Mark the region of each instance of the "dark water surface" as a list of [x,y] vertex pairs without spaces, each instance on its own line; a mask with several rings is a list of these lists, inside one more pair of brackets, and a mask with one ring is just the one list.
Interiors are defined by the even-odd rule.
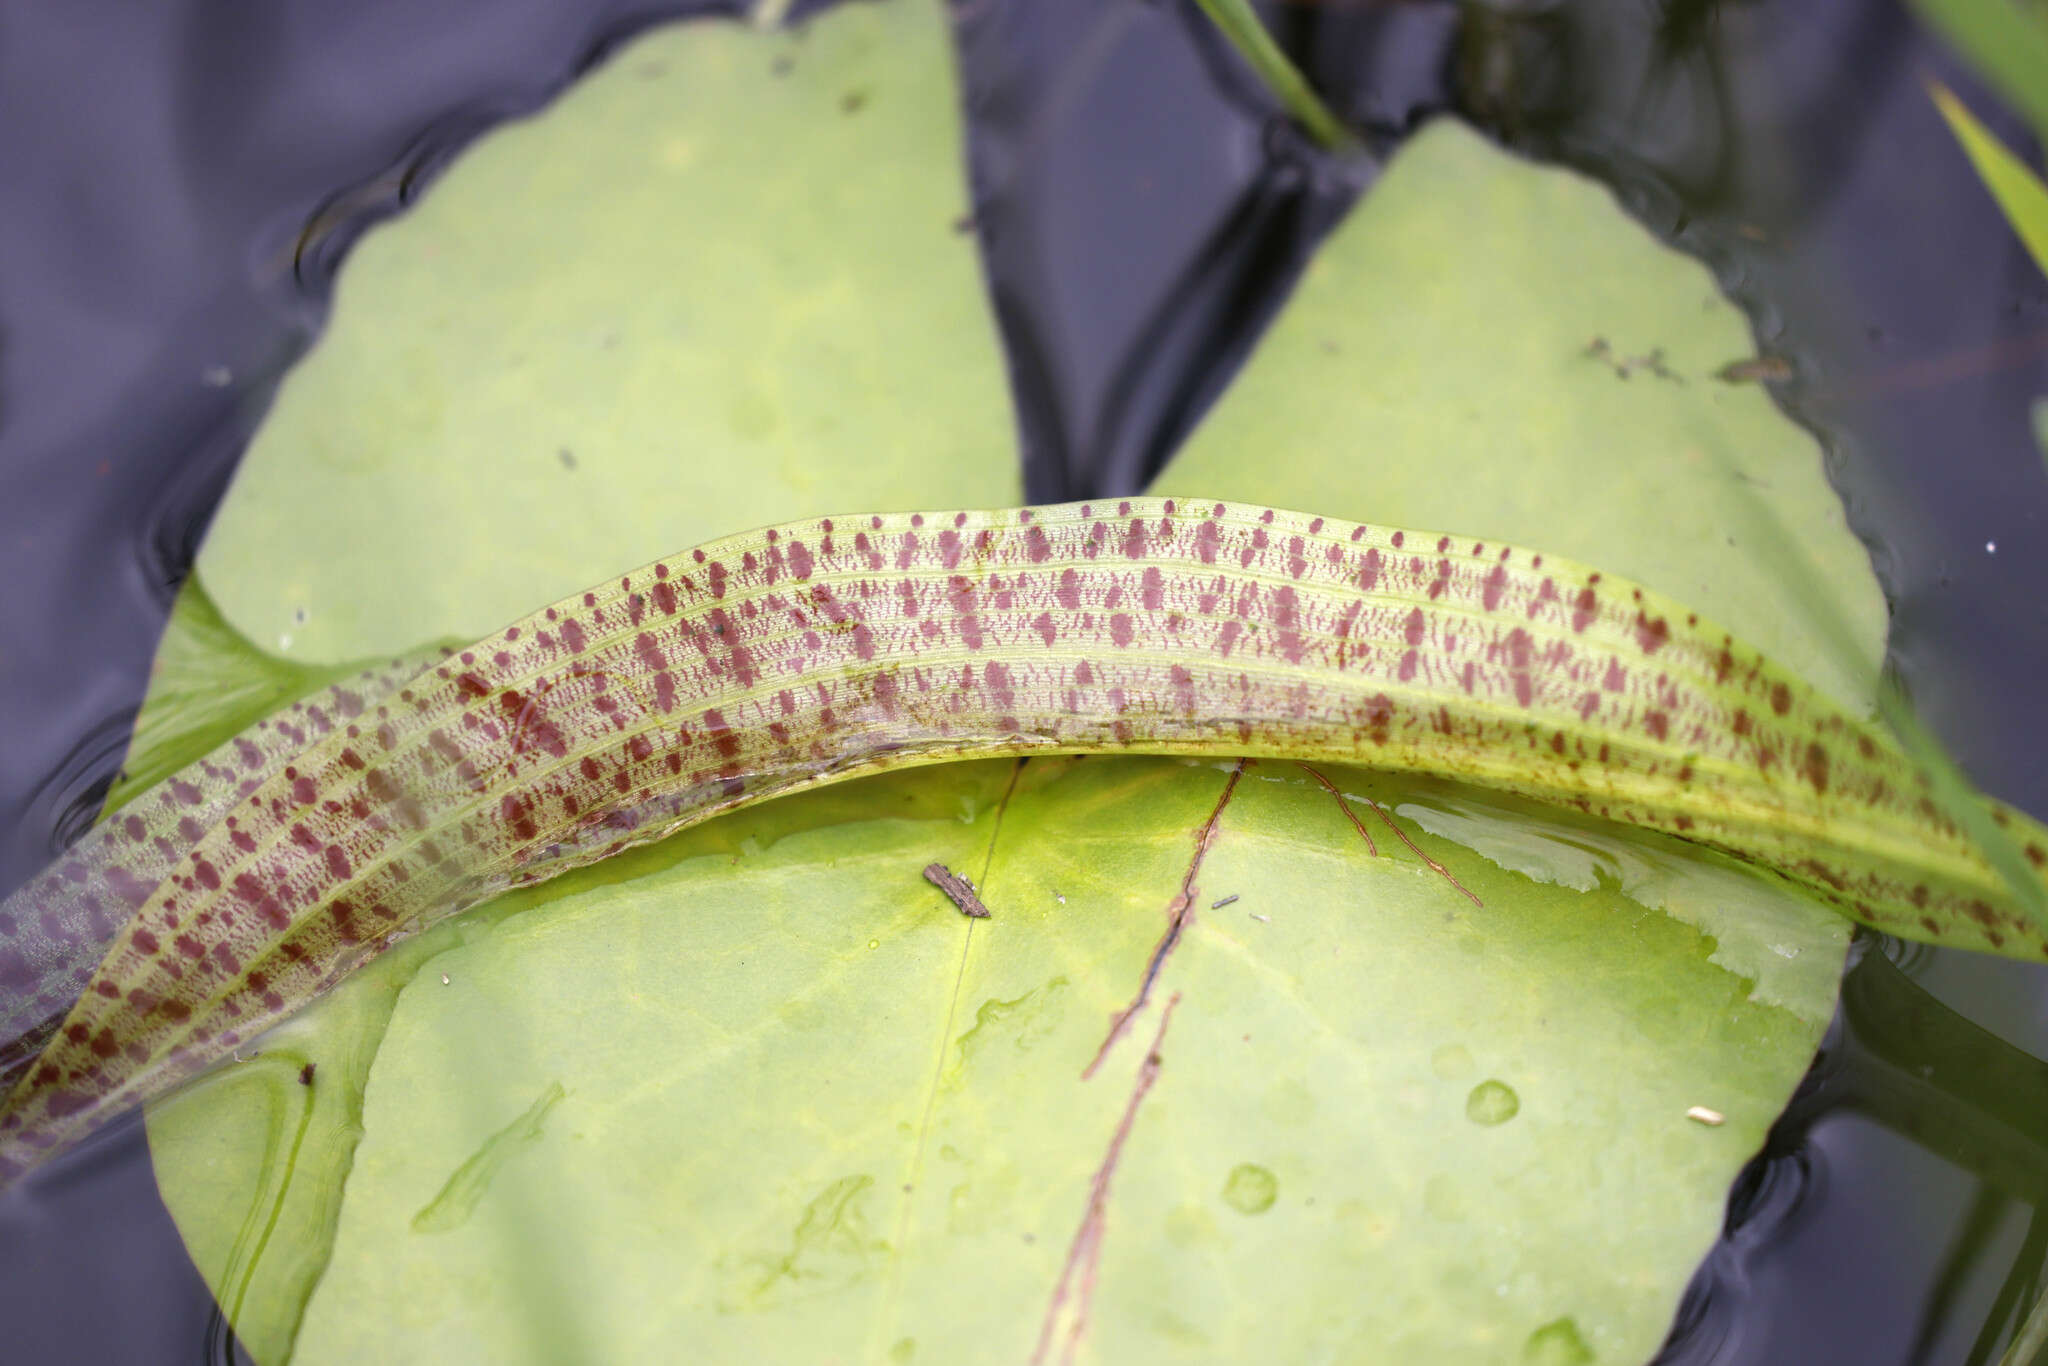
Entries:
[[[612,42],[655,18],[708,7],[559,0],[270,0],[259,6],[74,0],[0,9],[0,641],[0,895],[23,881],[88,822],[120,758],[171,595],[278,377],[317,332],[334,270],[362,227],[399,207],[476,131],[541,103]],[[1930,108],[1921,81],[1934,74],[1995,109],[1897,5],[1871,0],[1591,0],[1502,7],[1330,0],[1268,15],[1315,82],[1381,154],[1431,114],[1460,113],[1519,150],[1601,174],[1649,227],[1708,261],[1796,374],[1779,395],[1827,444],[1831,473],[1892,597],[1894,659],[1928,720],[1985,788],[2048,816],[2048,479],[2026,429],[2027,400],[2048,391],[2048,286],[2026,259]],[[1225,383],[1315,243],[1371,177],[1310,150],[1183,2],[970,0],[956,11],[980,230],[1018,394],[1031,496],[1048,500],[1138,489]],[[2048,1236],[2048,971],[1953,953],[1870,943],[1848,976],[1842,1010],[1801,1092],[1731,1196],[1728,1233],[1695,1280],[1664,1360],[1689,1363],[1972,1363],[1996,1360],[2022,1285],[2037,1283]],[[219,1361],[229,1343],[154,1191],[138,1126],[128,1124],[0,1200],[0,1314],[8,1360]],[[1992,119],[2011,143],[2036,152],[2013,120]]]

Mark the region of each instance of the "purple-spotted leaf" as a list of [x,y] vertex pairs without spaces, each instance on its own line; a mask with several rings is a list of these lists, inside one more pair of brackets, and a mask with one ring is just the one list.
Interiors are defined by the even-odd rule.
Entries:
[[[1895,933],[2038,959],[2048,940],[1886,732],[1853,718],[1722,630],[1657,593],[1538,551],[1236,505],[1141,499],[1018,510],[822,518],[715,541],[569,597],[377,693],[370,673],[268,723],[298,748],[267,759],[264,744],[239,738],[112,823],[106,881],[118,887],[172,846],[149,817],[191,841],[137,908],[68,1017],[0,1109],[0,1157],[17,1166],[237,1049],[405,933],[511,886],[537,882],[745,805],[881,769],[980,757],[1098,752],[1263,756],[1449,777],[1675,836],[1751,861],[1860,921]],[[2036,879],[2048,834],[2024,815],[1986,801],[1985,816],[2010,829]],[[69,884],[76,855],[51,876]]]
[[[1715,855],[1425,782],[1288,767],[1082,760],[935,768],[774,802],[507,897],[398,947],[263,1045],[265,1053],[154,1111],[151,1132],[168,1204],[259,1360],[437,1353],[509,1360],[648,1356],[677,1341],[768,1356],[1127,1358],[1378,1353],[1443,1360],[1643,1358],[1661,1337],[1689,1269],[1714,1234],[1728,1181],[1794,1082],[1829,1011],[1846,921]],[[1420,317],[1483,318],[1483,330],[1424,335],[1418,373],[1452,372],[1527,313],[1528,350],[1492,358],[1502,395],[1619,379],[1613,366],[1560,375],[1538,325],[1599,272],[1667,345],[1730,316],[1592,190],[1438,132],[1416,142],[1312,274],[1276,341],[1335,279],[1359,309],[1358,231],[1457,213],[1465,270],[1439,282]],[[436,506],[451,586],[406,595],[423,568],[377,534],[322,554],[329,585],[399,575],[375,610],[242,619],[263,640],[328,619],[323,658],[385,650],[464,627],[498,589],[472,547],[503,535],[509,507],[465,502],[495,447],[457,424],[443,435],[461,497]],[[1253,403],[1261,442],[1305,471],[1329,511],[1354,510],[1422,465],[1477,497],[1502,448],[1469,420],[1470,395],[1415,385],[1415,434],[1363,469],[1357,438],[1303,440],[1301,424],[1347,408],[1366,431],[1356,374],[1325,374],[1299,405],[1240,389],[1216,420]],[[1475,535],[1559,545],[1603,563],[1602,529],[1643,523],[1643,488],[1602,472],[1573,483],[1576,451],[1543,434],[1509,462],[1538,526],[1475,515]],[[1789,520],[1869,622],[1869,574],[1822,493],[1817,451],[1772,428]],[[272,498],[242,544],[292,559],[292,518],[406,503],[410,472],[392,465],[335,484],[316,508]],[[1607,413],[1640,452],[1750,439],[1719,403],[1644,402]],[[895,23],[894,59],[931,77],[937,28],[902,2],[818,20],[795,63]],[[667,56],[704,82],[782,41],[694,29]],[[1732,567],[1715,536],[1681,536],[1675,560],[1631,571],[1680,594]],[[887,436],[901,406],[856,395],[839,407],[847,449],[952,453]],[[944,391],[959,323],[905,323],[924,387]],[[918,875],[935,860],[975,878],[994,916],[971,924]],[[256,553],[205,565],[230,603],[223,577],[294,584]],[[945,502],[884,485],[840,505]],[[538,484],[508,512],[523,527],[551,502]],[[1505,638],[1498,685],[1513,699],[1520,669]],[[350,332],[362,355],[390,348],[386,330]],[[743,122],[752,87],[733,87],[728,125]],[[628,478],[621,497],[644,497],[662,478]],[[1657,490],[1672,508],[1697,502],[1678,483]],[[508,401],[515,429],[549,415]],[[442,430],[428,404],[396,419]],[[1431,203],[1449,185],[1480,206]]]

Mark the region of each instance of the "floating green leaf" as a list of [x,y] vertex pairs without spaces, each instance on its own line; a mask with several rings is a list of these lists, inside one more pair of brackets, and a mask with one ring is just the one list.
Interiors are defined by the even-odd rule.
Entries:
[[[1246,769],[1189,876],[1229,766],[1089,760],[947,766],[813,793],[735,816],[493,903],[401,945],[237,1064],[150,1114],[152,1153],[187,1244],[259,1361],[448,1356],[513,1361],[664,1356],[931,1361],[1060,1355],[1071,1333],[1088,1359],[1335,1355],[1447,1361],[1645,1359],[1718,1225],[1729,1182],[1791,1090],[1830,1011],[1846,933],[1840,919],[1727,860],[1444,786],[1332,769],[1377,858],[1324,787],[1285,764]],[[831,11],[796,40],[701,24],[643,39],[539,120],[487,141],[348,265],[333,332],[288,391],[201,561],[228,619],[263,644],[334,661],[485,627],[629,562],[741,524],[883,502],[974,505],[1015,501],[998,369],[966,242],[898,246],[961,191],[936,10],[903,1]],[[1439,128],[1418,138],[1316,264],[1293,306],[1168,481],[1557,547],[1694,599],[1789,661],[1821,667],[1748,555],[1703,442],[1738,453],[1875,648],[1882,608],[1809,443],[1757,394],[1706,378],[1751,343],[1701,270],[1657,248],[1592,187]],[[603,366],[541,365],[508,384],[496,333],[581,337],[594,311],[547,294],[563,241],[606,241],[614,218],[677,216],[625,166],[564,196],[467,170],[499,153],[538,183],[554,158],[591,164],[619,135],[597,111],[633,81],[684,90],[710,145],[792,103],[745,173],[715,174],[696,252],[653,274],[594,247],[568,272],[613,309],[626,368],[667,378],[576,406]],[[687,464],[658,435],[732,408],[750,380],[816,420],[771,459],[735,425],[698,429]],[[844,317],[889,331],[900,385],[840,383],[828,343]],[[1143,980],[1186,879],[1194,915],[1133,1025],[1090,1080],[1079,1075]],[[432,241],[467,242],[516,224],[486,276],[378,269]],[[764,306],[829,251],[847,309]],[[704,291],[784,324],[663,332]],[[974,879],[994,916],[970,922],[919,876],[934,861]],[[347,417],[382,457],[321,474],[320,433]],[[838,138],[903,92],[923,94],[856,162]],[[871,190],[868,220],[825,232],[798,202]],[[618,116],[639,129],[674,115],[671,90]],[[498,326],[434,331],[428,320],[496,309]],[[890,264],[922,252],[917,304]],[[767,263],[727,289],[727,251]],[[405,374],[434,376],[438,403],[407,397]],[[571,471],[551,443],[579,412]],[[152,702],[146,744],[182,723]],[[416,1222],[454,1190],[464,1216]]]
[[856,7],[783,35],[709,21],[648,35],[568,91],[546,114],[493,132],[464,154],[396,228],[370,232],[345,261],[328,331],[284,386],[208,536],[199,565],[226,621],[261,647],[293,660],[327,662],[405,651],[450,635],[471,639],[615,571],[750,525],[874,506],[1010,506],[1022,501],[1005,377],[979,275],[944,28],[915,3]]
[[[1484,910],[1382,829],[1387,854],[1370,859],[1330,795],[1291,765],[1249,770],[1195,879],[1198,910],[1147,1011],[1093,1079],[1079,1075],[1142,978],[1226,771],[1161,760],[1032,763],[1005,805],[1008,764],[944,770],[969,811],[897,816],[911,777],[856,786],[875,816],[818,824],[808,796],[767,808],[734,853],[660,847],[479,931],[411,964],[372,1074],[331,1261],[307,1310],[296,1360],[357,1359],[389,1349],[510,1361],[649,1354],[684,1333],[708,1359],[873,1356],[909,1337],[925,1360],[1028,1355],[1084,1223],[1088,1191],[1150,1051],[1162,1061],[1114,1169],[1088,1304],[1071,1297],[1058,1323],[1083,1322],[1095,1360],[1153,1355],[1174,1343],[1214,1361],[1281,1349],[1490,1361],[1564,1316],[1614,1360],[1647,1356],[1714,1227],[1731,1167],[1758,1143],[1826,1016],[1844,937],[1839,923],[1749,872],[1684,849],[1496,806],[1468,791],[1332,770],[1340,788],[1385,806]],[[247,1169],[278,1122],[221,1130],[217,1110],[232,1097],[290,1114],[303,1043],[269,1074],[262,1059],[153,1121],[156,1147],[190,1173],[174,1206],[240,1210]],[[556,1084],[568,1090],[536,1137],[498,1164],[461,1225],[424,1237],[417,1221],[507,1125]],[[995,915],[972,927],[916,875],[930,860],[972,870]],[[1643,879],[1714,918],[1709,931],[1644,906]],[[249,1260],[237,1222],[196,1250],[203,1266]],[[315,1151],[301,1145],[295,1185],[332,1188]],[[1427,833],[1444,821],[1522,872]],[[1685,1118],[1697,1103],[1729,1116],[1718,1129]]]
[[[1602,185],[1507,157],[1462,126],[1440,121],[1417,135],[1314,259],[1290,302],[1234,384],[1150,491],[1155,493],[1258,501],[1391,525],[1430,527],[1556,551],[1673,594],[1859,711],[1873,706],[1868,684],[1882,651],[1886,612],[1865,552],[1850,531],[1811,437],[1786,420],[1758,385],[1721,382],[1715,372],[1756,349],[1746,321],[1698,262],[1668,250],[1618,210]],[[1852,672],[1820,637],[1802,594],[1829,594],[1864,658]],[[1761,492],[1793,539],[1780,555],[1742,486]]]

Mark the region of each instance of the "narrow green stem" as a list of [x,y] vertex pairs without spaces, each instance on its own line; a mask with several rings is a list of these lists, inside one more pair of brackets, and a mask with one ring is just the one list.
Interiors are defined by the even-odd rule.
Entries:
[[1202,10],[1292,115],[1323,147],[1334,152],[1356,150],[1359,141],[1324,104],[1260,22],[1248,0],[1196,0]]

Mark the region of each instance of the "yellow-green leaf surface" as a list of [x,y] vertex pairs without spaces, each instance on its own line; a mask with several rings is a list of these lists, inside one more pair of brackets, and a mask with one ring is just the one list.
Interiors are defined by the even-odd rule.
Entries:
[[[940,766],[774,802],[490,904],[399,946],[236,1064],[150,1113],[151,1143],[167,1205],[256,1359],[907,1361],[1323,1359],[1643,1361],[1720,1222],[1728,1184],[1796,1083],[1832,1007],[1846,922],[1729,861],[1448,786],[1330,770],[1379,855],[1308,773],[1270,760],[1245,770],[1217,816],[1230,765],[1096,759]],[[896,1],[831,11],[797,40],[694,24],[632,46],[541,120],[499,137],[551,137],[572,163],[612,155],[601,86],[675,81],[708,146],[819,82],[759,152],[792,178],[781,193],[733,170],[661,286],[616,260],[629,333],[675,343],[672,384],[607,400],[617,465],[575,468],[631,526],[667,525],[639,504],[667,498],[677,525],[654,546],[587,537],[519,602],[500,602],[494,556],[544,555],[556,485],[491,480],[506,435],[531,434],[588,379],[497,391],[516,412],[414,410],[388,387],[415,339],[391,314],[512,308],[552,334],[543,278],[568,250],[596,282],[610,217],[665,211],[636,163],[565,212],[462,179],[488,142],[346,266],[337,322],[255,451],[273,468],[236,487],[201,565],[228,618],[260,641],[338,661],[473,629],[707,531],[840,506],[1010,502],[1008,419],[971,254],[892,295],[893,221],[962,197],[937,11]],[[1271,498],[1554,546],[1685,595],[1745,562],[1734,522],[1695,535],[1722,474],[1685,443],[1751,439],[1713,424],[1732,402],[1775,456],[1773,501],[1867,624],[1877,599],[1805,439],[1743,392],[1723,402],[1650,374],[1566,373],[1536,345],[1493,355],[1478,386],[1451,383],[1506,334],[1547,328],[1604,271],[1616,348],[1638,327],[1675,354],[1702,329],[1748,350],[1702,272],[1654,246],[1594,188],[1438,128],[1415,141],[1323,257],[1271,344],[1342,280],[1359,340],[1383,328],[1417,349],[1399,434],[1372,428],[1388,404],[1359,364],[1295,379],[1263,357],[1199,439],[1240,421],[1239,462],[1274,477]],[[779,299],[833,251],[858,326],[887,328],[918,402],[851,384],[815,355],[843,319],[792,310],[786,331],[669,335],[643,317],[740,290],[714,264],[742,251],[781,264],[747,286]],[[763,494],[778,466],[727,428],[678,461],[649,434],[723,410],[751,362],[763,384],[844,424],[790,446],[793,487]],[[1519,275],[1477,251],[1401,315],[1379,302],[1413,263],[1370,237],[1453,239],[1482,225],[1511,242],[1536,234],[1556,256]],[[373,247],[402,255],[408,233],[471,235],[511,217],[529,242],[486,279],[376,281]],[[865,174],[836,139],[904,90],[923,104],[866,152],[904,180],[843,231],[809,220],[804,193],[849,195]],[[293,496],[293,472],[323,458],[278,430],[328,414],[384,424],[387,459]],[[1664,396],[1602,411],[1646,467],[1630,481],[1562,439],[1578,383]],[[1081,1077],[1160,946],[1186,878],[1195,914],[1123,1037]],[[498,383],[496,339],[437,342],[451,394]],[[970,922],[919,875],[933,861],[976,880],[993,918]],[[1798,628],[1715,598],[1701,603],[1788,657]],[[429,548],[401,547],[379,518],[414,501],[434,512]],[[1553,389],[1556,412],[1503,449],[1514,403]],[[1462,481],[1474,508],[1394,501],[1440,477]],[[1669,554],[1622,525],[1680,508]],[[317,575],[327,609],[296,623],[293,575]],[[982,421],[973,438],[923,425],[955,404]],[[179,712],[151,707],[139,745],[179,730]],[[209,654],[229,686],[251,669],[243,648]],[[307,549],[306,530],[330,518],[362,533]],[[625,118],[634,136],[672,112],[665,98]],[[441,453],[419,483],[404,453],[416,440]],[[1491,394],[1504,411],[1476,424],[1467,409]],[[1248,487],[1217,453],[1208,477]]]
[[[1239,783],[1197,877],[1197,916],[1144,1013],[1091,1079],[1079,1075],[1141,980],[1227,770],[1170,761],[1088,760],[1029,764],[1006,806],[1007,763],[941,770],[949,803],[908,775],[765,808],[746,828],[654,849],[551,895],[544,914],[499,908],[410,958],[370,1084],[331,1263],[304,1316],[296,1360],[651,1359],[687,1339],[700,1360],[1025,1360],[1046,1321],[1086,1323],[1086,1360],[1329,1358],[1499,1361],[1560,1320],[1601,1360],[1643,1360],[1654,1348],[1721,1209],[1731,1171],[1757,1144],[1825,1020],[1844,937],[1838,921],[1746,871],[1655,841],[1596,833],[1458,789],[1330,772],[1345,791],[1376,799],[1487,908],[1480,910],[1376,820],[1385,856],[1370,859],[1331,796],[1295,767],[1261,763]],[[244,1164],[299,1143],[299,1181],[319,1184],[323,1132],[346,1115],[352,1040],[298,1024],[285,1041],[156,1119],[155,1132],[223,1208],[250,1208]],[[1114,1169],[1094,1268],[1079,1264],[1063,1314],[1053,1300],[1148,1051],[1161,1060]],[[993,918],[972,925],[917,876],[935,859],[976,876]],[[255,1216],[210,1251],[218,1264],[262,1267]],[[375,969],[334,1007],[358,1018],[389,996]],[[235,1129],[194,1116],[238,1102],[247,1116]],[[1453,828],[1492,858],[1429,836],[1433,824]],[[1716,1129],[1685,1117],[1695,1104],[1729,1117]]]
[[[1700,263],[1658,245],[1597,183],[1507,158],[1464,127],[1443,121],[1421,132],[1326,244],[1239,378],[1152,489],[1154,493],[1259,501],[1392,525],[1439,528],[1551,550],[1653,586],[1680,599],[1862,712],[1872,707],[1865,674],[1882,654],[1886,612],[1865,552],[1849,530],[1813,439],[1782,416],[1760,385],[1723,382],[1716,372],[1757,350],[1746,321]],[[1844,661],[1824,644],[1801,593],[1829,598],[1864,658]],[[1785,530],[1758,523],[1759,496]]]
[[539,117],[502,129],[468,150],[395,229],[374,231],[346,258],[326,335],[289,379],[247,456],[198,562],[225,619],[266,651],[323,663],[404,651],[445,635],[472,638],[617,570],[743,527],[870,506],[1003,506],[1022,501],[1006,382],[972,235],[960,230],[969,206],[945,25],[924,3],[857,5],[788,34],[759,34],[723,21],[672,27],[633,43]]

